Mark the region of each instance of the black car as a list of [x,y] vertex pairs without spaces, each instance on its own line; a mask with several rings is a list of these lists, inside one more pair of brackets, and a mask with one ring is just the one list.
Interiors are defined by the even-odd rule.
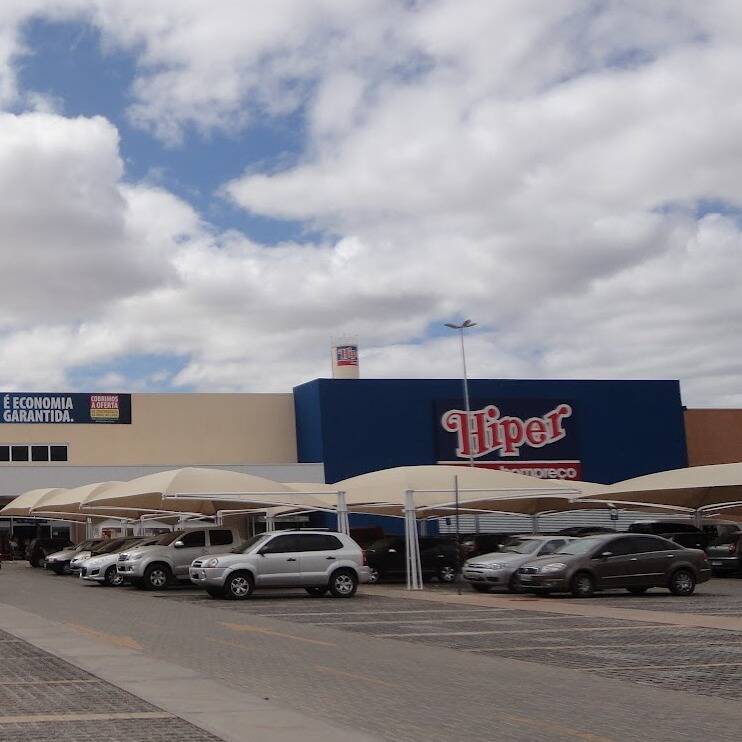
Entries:
[[60,537],[54,538],[36,538],[31,540],[27,546],[25,555],[32,567],[40,567],[48,555],[74,545],[68,538]]
[[461,552],[463,560],[483,554],[488,554],[497,551],[505,543],[513,538],[512,534],[504,533],[481,533],[477,534],[464,534],[460,536]]
[[576,526],[559,530],[556,535],[560,535],[574,537],[581,537],[605,534],[614,534],[616,529],[598,526]]
[[[450,583],[454,581],[459,570],[460,560],[455,540],[445,537],[421,537],[419,541],[422,571],[424,580],[436,577],[442,582]],[[394,580],[404,579],[406,574],[406,549],[405,538],[398,536],[388,536],[375,542],[366,549],[366,559],[371,572],[370,582],[375,583],[385,579]]]
[[663,536],[667,534],[689,533],[702,534],[702,530],[688,521],[674,520],[653,520],[651,521],[641,521],[632,523],[628,528],[628,532]]

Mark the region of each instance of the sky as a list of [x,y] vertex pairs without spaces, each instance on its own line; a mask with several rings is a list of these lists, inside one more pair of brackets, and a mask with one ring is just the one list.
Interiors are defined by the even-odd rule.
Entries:
[[469,374],[484,378],[679,379],[688,406],[742,406],[742,190],[742,6],[735,0],[602,0],[272,0],[224,0],[216,4],[183,0],[2,0],[0,21],[0,388],[9,391],[282,391],[328,373],[331,338],[357,336],[363,377],[458,377],[462,371],[457,338],[443,323],[470,318],[478,324],[466,337]]

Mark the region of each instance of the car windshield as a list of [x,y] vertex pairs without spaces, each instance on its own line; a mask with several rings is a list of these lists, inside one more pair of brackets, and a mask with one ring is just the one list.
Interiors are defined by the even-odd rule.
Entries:
[[395,537],[387,537],[378,540],[372,543],[369,548],[372,549],[384,549],[394,547],[399,543],[399,539]]
[[257,544],[262,541],[266,538],[266,534],[259,534],[252,537],[245,542],[231,549],[231,553],[245,553],[255,546]]
[[92,549],[92,552],[97,555],[100,555],[114,552],[124,544],[127,542],[123,539],[114,539],[103,543]]
[[570,542],[562,547],[556,552],[557,554],[574,555],[579,555],[584,554],[601,545],[605,540],[601,538],[583,538]]
[[501,552],[506,553],[528,554],[533,553],[544,543],[540,540],[531,539],[529,540],[521,540],[502,547]]

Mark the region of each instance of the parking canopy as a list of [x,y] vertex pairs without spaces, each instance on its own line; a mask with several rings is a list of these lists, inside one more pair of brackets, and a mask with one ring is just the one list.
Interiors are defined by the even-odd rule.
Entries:
[[213,516],[224,510],[264,510],[270,507],[289,505],[315,506],[319,509],[325,509],[325,504],[309,496],[298,493],[285,484],[253,475],[221,469],[188,467],[151,474],[118,484],[90,497],[82,507],[83,511],[91,510],[101,512],[106,510],[148,512],[154,513],[166,511]]
[[17,497],[0,510],[0,517],[29,517],[31,508],[38,504],[42,503],[47,499],[56,493],[63,493],[65,490],[61,488],[42,488],[27,491]]
[[626,480],[604,488],[579,499],[584,500],[601,500],[623,505],[649,503],[666,506],[688,511],[696,511],[713,508],[719,505],[742,502],[742,463],[734,463],[693,467],[666,471]]
[[401,516],[405,504],[405,493],[414,492],[414,504],[416,511],[440,509],[445,510],[454,506],[458,487],[458,503],[461,510],[495,510],[488,507],[488,503],[516,497],[553,496],[568,500],[578,496],[585,490],[576,483],[559,480],[545,480],[506,471],[464,466],[428,465],[401,467],[373,472],[344,480],[334,485],[345,492],[349,511]]
[[[82,512],[80,507],[96,494],[104,492],[122,482],[112,481],[90,484],[68,489],[61,489],[52,493],[30,509],[30,515],[38,517],[49,517],[74,521],[84,521],[90,517],[110,517],[104,513],[98,514],[94,511]],[[128,514],[118,513],[118,517],[138,517],[138,513],[131,510]]]

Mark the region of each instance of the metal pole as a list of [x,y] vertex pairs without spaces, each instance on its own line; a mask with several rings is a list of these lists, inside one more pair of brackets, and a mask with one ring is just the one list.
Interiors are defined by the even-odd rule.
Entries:
[[471,414],[469,394],[468,383],[468,377],[466,361],[464,337],[464,325],[460,329],[460,340],[462,357],[463,373],[463,385],[465,406],[466,418],[467,422],[466,429],[469,436],[467,443],[467,448],[469,452],[469,466],[474,468],[474,463],[473,454],[471,446]]
[[[459,490],[458,475],[454,475],[454,482],[455,504],[455,530],[456,552],[456,568],[457,572],[455,577],[457,585],[457,592],[460,596],[462,592],[462,585],[459,576],[461,572],[461,557],[460,534],[459,507]],[[467,406],[468,404],[468,397],[467,399]]]

